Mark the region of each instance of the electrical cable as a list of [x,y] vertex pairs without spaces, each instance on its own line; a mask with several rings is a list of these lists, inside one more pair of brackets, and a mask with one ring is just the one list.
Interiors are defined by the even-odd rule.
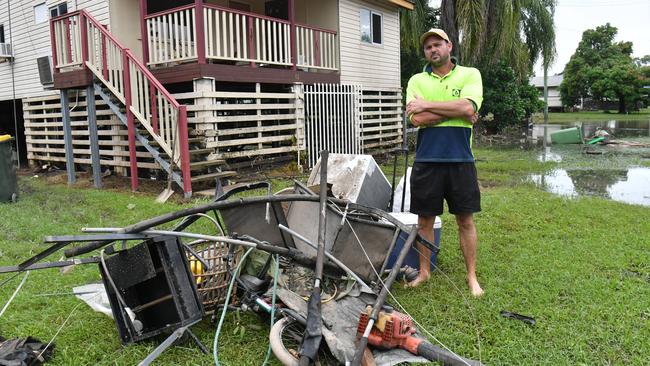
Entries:
[[[105,254],[105,250],[103,248],[100,252],[100,260],[102,267],[107,279],[113,290],[120,305],[120,312],[125,321],[128,326],[126,328],[128,332],[130,337],[133,338],[133,322],[130,317],[128,311],[127,312],[128,307],[126,303],[122,297],[119,290],[115,284],[109,272],[104,258]],[[129,319],[128,323],[125,319]]]
[[[463,358],[454,352],[447,346],[438,339],[430,332],[425,328],[413,317],[409,313],[396,298],[391,291],[387,288],[380,275],[377,271],[372,264],[372,262],[356,232],[348,219],[346,221],[348,225],[364,255],[369,262],[379,281],[383,287],[387,289],[388,293],[393,300],[397,304],[401,311],[407,315],[412,318],[413,322],[421,329],[430,337],[438,343],[445,349],[451,353],[456,357],[462,362],[470,366]],[[339,208],[335,205],[331,205],[336,207],[339,212],[341,212]]]
[[[248,255],[252,252],[254,248],[250,247],[244,254],[240,260],[232,276],[228,289],[226,293],[226,298],[224,302],[225,305],[229,303],[232,292],[233,286],[240,271],[242,265]],[[218,358],[218,341],[221,331],[227,310],[227,306],[224,307],[220,319],[218,323],[213,344],[213,355],[215,366],[220,366]]]
[[15,278],[20,274],[20,272],[16,272],[8,278],[4,280],[4,281],[0,283],[0,288]]
[[[21,166],[20,153],[18,133],[18,122],[17,118],[16,97],[15,72],[15,59],[13,56],[10,62],[11,67],[12,89],[12,99],[13,115],[15,132],[17,154],[16,155],[18,159],[17,162],[19,167]],[[13,46],[13,38],[12,25],[11,8],[10,0],[7,0],[9,32],[9,44]],[[12,57],[14,52],[12,46]]]
[[[272,299],[271,312],[270,327],[272,328],[275,322],[275,315],[277,292],[277,285],[279,274],[279,255],[275,254],[273,257],[275,262],[274,275],[273,287],[272,292]],[[263,365],[267,365],[271,355],[272,351],[271,344],[269,340],[269,345],[267,349],[267,353]]]
[[[47,344],[43,349],[37,356],[36,359],[40,359],[43,354],[50,346],[65,326],[66,324],[75,312],[81,305],[85,304],[85,302],[79,302],[71,311],[67,318],[64,321],[58,329],[57,331]],[[91,298],[91,299],[95,297],[101,295],[99,294],[98,294]]]
[[218,230],[221,235],[225,235],[223,229],[216,219],[204,213],[197,213],[192,215],[186,216],[186,217],[181,223],[181,224],[189,218],[193,216],[197,216],[204,217],[213,222],[215,226]]
[[0,312],[0,317],[1,317],[14,299],[26,281],[27,278],[30,272],[28,270],[20,283],[14,292],[5,305]]

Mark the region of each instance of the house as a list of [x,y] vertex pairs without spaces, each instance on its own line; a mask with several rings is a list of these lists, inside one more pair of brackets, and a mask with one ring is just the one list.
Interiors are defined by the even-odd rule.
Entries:
[[[562,73],[554,75],[547,77],[548,101],[548,106],[549,110],[558,111],[563,111],[563,107],[560,96],[560,84],[562,83],[563,77]],[[536,87],[540,94],[540,100],[544,101],[544,80],[543,76],[541,77],[532,77],[530,80],[530,84]]]
[[11,54],[0,66],[0,108],[12,109],[19,138],[25,146],[25,157],[30,163],[66,162],[70,181],[74,180],[74,167],[93,166],[97,185],[100,170],[108,168],[131,177],[134,190],[140,176],[159,170],[168,172],[187,195],[192,193],[192,185],[229,176],[242,164],[294,156],[302,163],[312,164],[321,148],[336,152],[370,152],[390,149],[402,142],[402,113],[399,64],[399,8],[413,9],[412,3],[404,0],[205,0],[186,1],[126,0],[29,1],[9,0],[0,14],[0,24],[9,36]]

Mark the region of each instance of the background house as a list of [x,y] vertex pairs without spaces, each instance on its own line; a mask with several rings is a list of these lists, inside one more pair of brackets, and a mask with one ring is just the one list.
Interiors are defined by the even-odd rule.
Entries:
[[157,175],[152,170],[171,171],[176,182],[191,192],[191,184],[229,176],[240,165],[289,158],[312,164],[319,150],[326,148],[334,152],[371,152],[388,150],[402,142],[402,113],[399,65],[399,7],[412,8],[411,2],[400,0],[330,0],[166,1],[91,0],[70,2],[10,0],[0,14],[5,43],[11,45],[11,57],[4,57],[0,67],[0,109],[9,111],[13,118],[2,120],[1,128],[13,134],[16,126],[24,163],[67,162],[68,168],[94,164],[130,176],[136,189],[138,175]]
[[[549,111],[555,111],[559,112],[563,111],[563,107],[560,96],[560,85],[563,79],[562,73],[550,76],[547,77],[548,101],[548,105]],[[530,84],[536,87],[540,94],[540,100],[544,102],[544,80],[543,75],[539,77],[531,77]]]

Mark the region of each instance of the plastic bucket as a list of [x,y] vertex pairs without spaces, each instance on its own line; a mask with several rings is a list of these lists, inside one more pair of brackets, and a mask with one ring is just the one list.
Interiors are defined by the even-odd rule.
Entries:
[[15,202],[17,199],[17,192],[18,192],[16,171],[13,163],[12,154],[12,144],[13,138],[7,135],[0,136],[0,202]]

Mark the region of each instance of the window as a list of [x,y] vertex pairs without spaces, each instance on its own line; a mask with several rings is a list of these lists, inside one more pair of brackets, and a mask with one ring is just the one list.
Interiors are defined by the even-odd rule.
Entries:
[[382,44],[382,14],[372,11],[365,9],[360,9],[360,19],[361,41],[369,43],[378,45]]
[[47,21],[48,19],[46,3],[42,3],[35,6],[34,7],[34,20],[36,24],[42,23]]
[[64,2],[49,8],[50,14],[50,18],[53,18],[67,13],[67,4],[68,3]]
[[0,24],[0,43],[5,43],[4,26],[5,25]]

